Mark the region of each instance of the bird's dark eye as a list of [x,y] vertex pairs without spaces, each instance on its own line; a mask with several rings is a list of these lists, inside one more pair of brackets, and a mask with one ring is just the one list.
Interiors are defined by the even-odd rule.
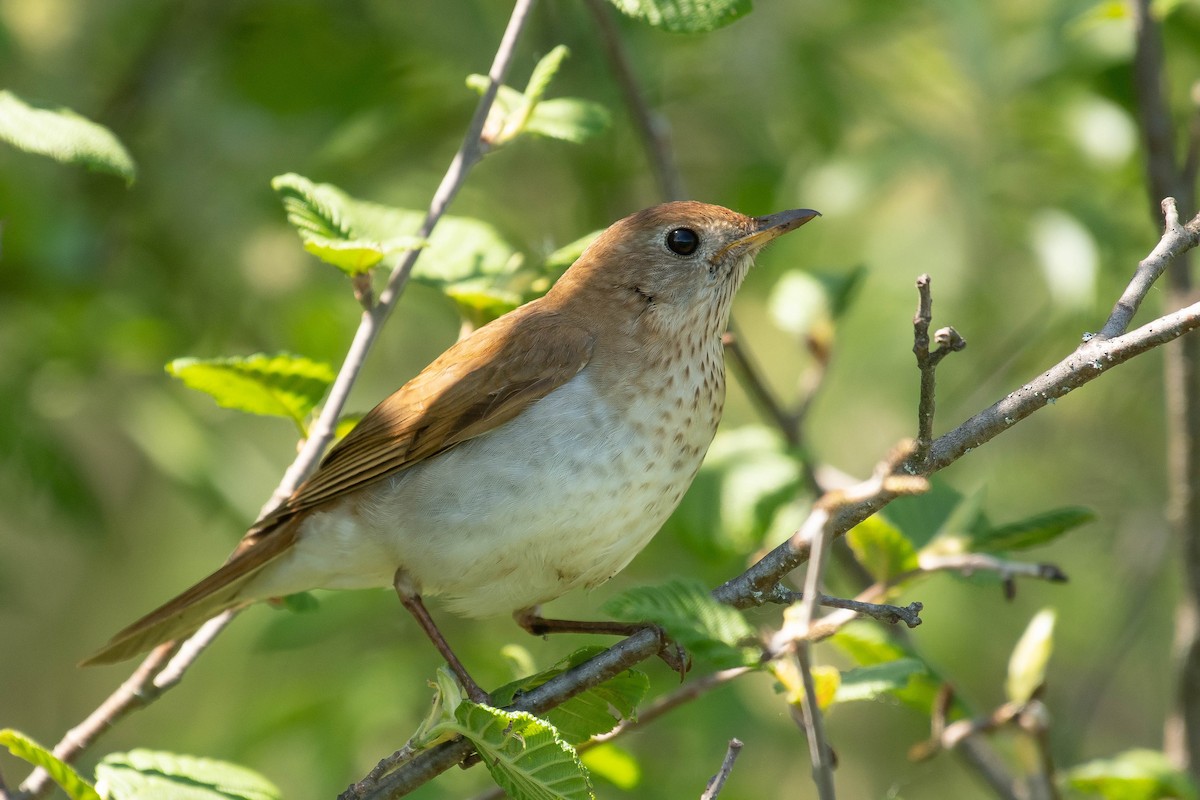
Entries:
[[698,235],[694,230],[687,228],[677,228],[668,233],[666,239],[666,243],[669,249],[675,253],[681,255],[689,255],[695,252],[699,246],[700,240]]

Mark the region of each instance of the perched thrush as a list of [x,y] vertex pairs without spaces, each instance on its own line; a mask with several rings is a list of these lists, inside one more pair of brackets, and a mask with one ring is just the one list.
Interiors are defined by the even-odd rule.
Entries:
[[229,608],[312,589],[351,589],[392,586],[463,680],[470,682],[423,607],[420,595],[439,595],[458,615],[485,616],[533,608],[578,586],[598,586],[622,569],[645,546],[679,503],[700,465],[721,417],[725,390],[722,339],[734,295],[763,245],[818,215],[804,208],[756,218],[697,202],[674,202],[643,210],[609,226],[543,297],[506,314],[460,341],[374,409],[328,453],[318,470],[286,502],[252,526],[222,568],[120,632],[85,664],[113,663],[195,631],[204,621]]

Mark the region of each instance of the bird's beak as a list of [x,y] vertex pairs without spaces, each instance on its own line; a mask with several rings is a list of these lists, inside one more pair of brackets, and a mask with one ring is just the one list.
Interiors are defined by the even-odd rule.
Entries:
[[795,209],[754,218],[755,227],[752,233],[731,242],[721,249],[716,255],[717,259],[734,249],[744,250],[748,249],[757,250],[772,240],[803,225],[814,218],[820,216],[820,212],[810,209]]

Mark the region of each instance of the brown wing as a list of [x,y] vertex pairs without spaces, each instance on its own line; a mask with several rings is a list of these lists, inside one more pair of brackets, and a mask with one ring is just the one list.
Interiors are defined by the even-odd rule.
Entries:
[[238,550],[245,549],[282,519],[323,504],[494,429],[575,376],[591,359],[594,338],[589,332],[534,303],[493,322],[457,344],[367,414],[351,432],[328,453],[318,470],[278,509],[255,525]]

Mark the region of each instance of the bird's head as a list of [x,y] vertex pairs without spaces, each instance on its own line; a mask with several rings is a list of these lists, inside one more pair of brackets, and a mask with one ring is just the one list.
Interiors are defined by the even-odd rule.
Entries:
[[820,215],[815,210],[797,209],[761,217],[749,217],[722,207],[693,201],[680,201],[654,206],[619,220],[602,233],[557,283],[551,293],[569,301],[596,305],[597,313],[615,302],[642,325],[663,333],[703,326],[705,334],[719,334],[727,323],[733,295],[740,286],[756,254],[769,242]]

